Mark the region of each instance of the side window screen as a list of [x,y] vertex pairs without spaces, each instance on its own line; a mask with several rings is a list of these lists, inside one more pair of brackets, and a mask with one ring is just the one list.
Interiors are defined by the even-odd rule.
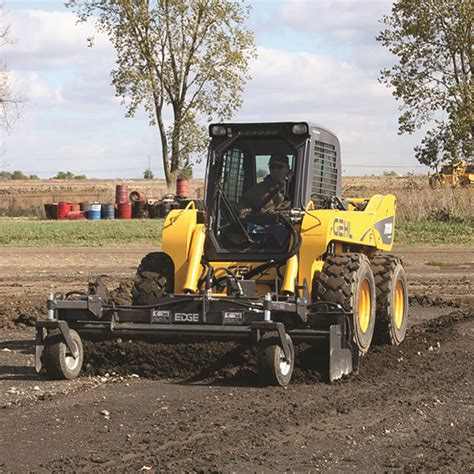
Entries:
[[243,178],[244,180],[243,165],[244,157],[243,152],[239,149],[235,148],[230,150],[224,155],[223,162],[223,169],[221,181],[224,191],[232,204],[235,205],[239,200],[242,194],[243,188]]
[[312,184],[312,199],[318,207],[324,206],[324,205],[328,198],[336,195],[337,185],[337,158],[336,147],[333,145],[318,141],[316,141],[314,151],[314,172]]

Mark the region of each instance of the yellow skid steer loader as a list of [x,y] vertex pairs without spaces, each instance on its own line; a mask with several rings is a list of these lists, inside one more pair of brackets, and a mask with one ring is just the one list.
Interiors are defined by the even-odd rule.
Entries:
[[221,340],[244,340],[257,346],[257,371],[263,384],[286,386],[290,382],[295,362],[294,344],[303,342],[326,349],[328,379],[333,380],[358,370],[359,356],[367,352],[372,342],[400,344],[406,335],[408,310],[407,282],[401,259],[387,253],[392,249],[395,227],[396,199],[391,194],[362,198],[341,198],[341,147],[336,136],[324,128],[305,122],[278,123],[220,123],[211,125],[204,202],[189,202],[186,208],[170,211],[164,224],[161,250],[145,256],[138,268],[133,291],[133,306],[117,306],[109,299],[102,283],[90,284],[88,294],[50,295],[48,299],[48,318],[36,322],[36,367],[53,377],[72,379],[80,373],[82,362],[82,338],[144,337],[167,341],[212,339]]

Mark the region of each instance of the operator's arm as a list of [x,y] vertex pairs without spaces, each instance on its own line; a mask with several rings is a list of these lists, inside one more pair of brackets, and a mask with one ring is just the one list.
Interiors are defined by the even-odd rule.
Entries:
[[241,219],[245,219],[248,215],[254,211],[259,211],[259,205],[265,197],[263,188],[260,183],[255,186],[247,191],[241,198],[237,205],[236,204],[235,209]]

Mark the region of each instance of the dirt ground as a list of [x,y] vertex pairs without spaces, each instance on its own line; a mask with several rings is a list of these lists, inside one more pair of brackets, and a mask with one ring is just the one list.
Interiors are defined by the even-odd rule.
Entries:
[[86,345],[86,374],[73,382],[50,381],[34,373],[34,318],[44,313],[46,293],[86,288],[88,280],[102,275],[118,300],[126,298],[128,284],[142,256],[152,249],[134,247],[81,249],[77,248],[42,249],[1,247],[0,260],[0,472],[49,471],[247,471],[472,472],[474,468],[472,396],[474,260],[471,247],[397,248],[395,252],[403,257],[410,282],[410,328],[406,341],[399,347],[377,346],[362,360],[360,374],[332,384],[325,383],[307,364],[308,355],[303,348],[299,351],[294,380],[288,389],[259,387],[255,371],[253,351],[237,345],[211,344],[180,346],[122,341]]

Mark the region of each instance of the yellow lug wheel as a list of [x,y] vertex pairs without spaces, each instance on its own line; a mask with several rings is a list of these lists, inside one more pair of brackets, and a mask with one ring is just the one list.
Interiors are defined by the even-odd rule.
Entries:
[[376,300],[374,276],[372,272],[370,262],[366,255],[357,253],[344,253],[334,255],[327,258],[324,264],[323,269],[319,277],[317,288],[317,296],[319,300],[332,302],[340,304],[346,311],[353,314],[353,338],[361,353],[365,353],[369,350],[374,332]]
[[369,282],[366,278],[361,285],[359,298],[358,313],[359,325],[363,333],[367,332],[369,326],[371,315],[371,305],[372,305]]
[[377,287],[377,299],[376,318],[374,336],[374,342],[378,344],[387,344],[398,345],[405,339],[408,323],[408,285],[405,272],[401,261],[397,256],[378,254],[371,261]]

